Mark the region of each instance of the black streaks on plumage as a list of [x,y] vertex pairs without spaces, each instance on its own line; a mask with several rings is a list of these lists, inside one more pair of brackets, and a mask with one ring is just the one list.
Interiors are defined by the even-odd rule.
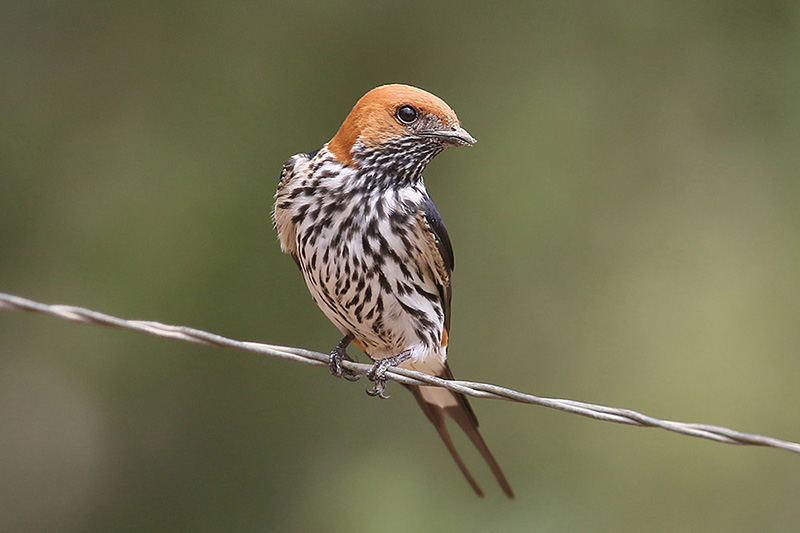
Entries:
[[443,150],[444,146],[440,141],[434,138],[426,139],[411,137],[404,137],[376,147],[369,147],[357,143],[354,147],[353,156],[366,179],[363,181],[364,191],[383,190],[393,190],[418,183],[421,179],[422,171],[432,158]]
[[381,289],[388,293],[391,293],[392,288],[390,283],[382,271],[378,271],[377,274],[378,281],[380,285]]
[[361,239],[362,253],[373,256],[375,255],[372,249],[370,242],[369,236],[365,233],[361,235]]
[[356,292],[360,292],[364,290],[367,282],[367,277],[365,276],[356,276],[357,278],[355,289]]
[[312,236],[312,232],[306,232],[298,235],[298,249],[303,250],[307,247]]
[[372,287],[370,286],[366,286],[364,292],[364,300],[365,302],[369,302],[372,298]]
[[440,296],[427,291],[420,285],[415,284],[414,287],[415,292],[429,301],[437,304],[440,300]]
[[324,216],[329,217],[333,216],[337,213],[342,212],[345,208],[345,203],[342,201],[333,201],[328,203],[327,203],[323,209]]
[[365,227],[365,235],[372,237],[380,237],[379,230],[379,219],[376,217],[372,217]]
[[418,324],[423,328],[431,328],[435,327],[434,323],[429,319],[424,311],[407,303],[402,298],[397,298],[396,301],[407,314],[413,317]]
[[[291,220],[293,224],[297,224],[304,219],[309,208],[309,204],[303,204],[297,207],[295,214],[292,216]],[[287,203],[289,202],[284,202]]]
[[336,284],[335,291],[337,296],[341,296],[345,294],[350,290],[351,284],[349,277],[343,276],[338,279]]
[[[424,259],[430,246],[421,240],[420,222],[426,223],[448,268],[452,268],[452,250],[443,224],[421,181],[422,168],[441,150],[440,144],[400,140],[373,152],[365,148],[356,154],[359,170],[343,176],[331,162],[331,156],[327,151],[305,155],[313,159],[303,171],[312,171],[279,201],[278,208],[290,210],[292,223],[296,225],[297,259],[315,299],[342,331],[355,333],[364,346],[381,349],[412,341],[405,338],[406,332],[416,331],[416,339],[433,348],[440,346],[445,312],[443,288],[437,285],[438,275]],[[299,159],[292,162],[294,169]],[[418,215],[424,213],[425,221]]]
[[348,301],[344,303],[344,308],[349,308],[354,306],[360,302],[360,299],[361,295],[359,292],[355,292],[355,293],[352,298]]
[[289,193],[288,197],[291,201],[302,195],[307,196],[312,196],[314,193],[314,189],[311,187],[306,186],[302,187],[298,187],[293,190]]

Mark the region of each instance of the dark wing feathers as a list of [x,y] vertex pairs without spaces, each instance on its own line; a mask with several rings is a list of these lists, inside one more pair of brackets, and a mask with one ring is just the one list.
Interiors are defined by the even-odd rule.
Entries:
[[427,195],[419,207],[420,212],[424,218],[426,224],[436,244],[436,248],[439,253],[444,271],[440,273],[443,283],[438,287],[443,304],[445,319],[445,328],[449,333],[450,327],[451,305],[451,274],[454,267],[454,256],[451,242],[443,221],[432,199]]
[[454,256],[451,242],[443,221],[432,199],[428,195],[420,206],[430,228],[436,239],[438,248],[448,272],[451,273],[454,268]]

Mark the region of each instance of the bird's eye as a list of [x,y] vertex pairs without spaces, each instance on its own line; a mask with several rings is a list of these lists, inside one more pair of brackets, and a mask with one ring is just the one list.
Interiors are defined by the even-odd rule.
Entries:
[[398,107],[396,111],[396,116],[399,121],[405,124],[410,124],[416,121],[418,117],[418,112],[416,108],[410,105],[403,105]]

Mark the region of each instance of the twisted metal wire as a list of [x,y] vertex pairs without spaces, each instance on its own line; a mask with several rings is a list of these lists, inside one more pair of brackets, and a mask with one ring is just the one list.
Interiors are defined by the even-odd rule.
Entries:
[[[542,406],[599,420],[642,427],[655,427],[677,433],[729,444],[761,446],[776,448],[800,454],[800,444],[760,435],[741,432],[720,426],[697,423],[688,423],[659,419],[628,409],[610,407],[572,400],[540,397],[491,384],[454,380],[446,380],[415,371],[392,367],[386,373],[387,378],[406,385],[433,385],[478,398],[498,399]],[[240,341],[188,327],[169,325],[151,321],[127,320],[79,307],[64,305],[49,305],[0,292],[0,309],[47,314],[71,321],[114,327],[187,342],[232,348],[316,366],[328,366],[329,355],[299,348]],[[343,360],[342,365],[347,369],[363,374],[372,366]]]

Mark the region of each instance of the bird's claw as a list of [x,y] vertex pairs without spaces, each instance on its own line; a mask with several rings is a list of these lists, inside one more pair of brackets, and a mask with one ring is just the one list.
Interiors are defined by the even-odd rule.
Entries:
[[329,368],[332,375],[336,377],[342,377],[349,381],[354,382],[359,380],[362,374],[344,368],[342,364],[343,360],[355,362],[346,352],[346,347],[349,342],[348,338],[346,344],[344,340],[331,351],[329,362]]
[[411,357],[410,352],[406,351],[394,356],[377,360],[367,372],[366,377],[374,383],[373,388],[365,392],[372,397],[376,396],[382,399],[387,399],[390,397],[384,394],[387,381],[385,375],[387,370],[391,367],[400,365]]
[[350,370],[346,370],[342,375],[341,377],[342,377],[348,381],[353,382],[355,382],[359,380],[362,376],[362,374]]
[[368,379],[372,380],[374,383],[372,390],[368,389],[365,392],[369,395],[374,397],[376,396],[382,399],[389,399],[389,396],[383,394],[385,390],[387,381],[385,377],[378,377],[370,376],[372,368],[367,374]]

